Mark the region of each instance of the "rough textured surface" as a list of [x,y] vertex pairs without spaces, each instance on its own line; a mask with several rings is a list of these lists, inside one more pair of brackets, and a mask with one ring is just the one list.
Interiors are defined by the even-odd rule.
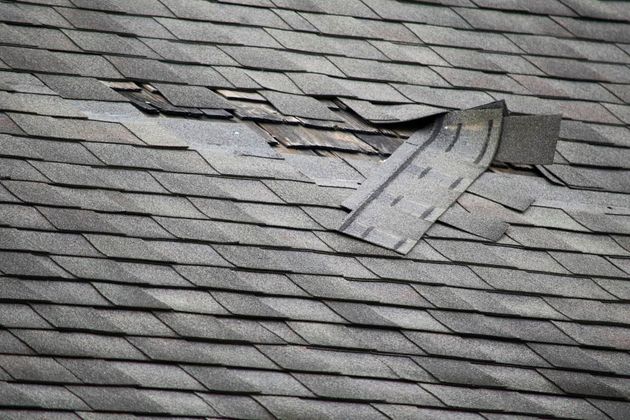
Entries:
[[503,127],[504,104],[497,104],[487,109],[473,109],[449,113],[435,122],[434,126],[417,131],[378,168],[343,205],[351,211],[340,226],[339,231],[351,236],[376,244],[403,254],[409,253],[428,229],[489,166],[500,144]]
[[[429,0],[420,2],[385,0],[304,1],[296,0],[35,0],[0,2],[0,280],[0,419],[242,418],[249,419],[538,419],[630,419],[630,144],[628,126],[630,14],[628,3],[585,0]],[[386,167],[380,163],[425,122],[395,123],[439,111],[469,108],[503,99],[513,113],[563,114],[553,162],[540,166],[495,163],[468,188],[405,256],[334,231],[348,213],[341,205],[368,178]],[[539,156],[532,148],[518,150],[519,156]]]

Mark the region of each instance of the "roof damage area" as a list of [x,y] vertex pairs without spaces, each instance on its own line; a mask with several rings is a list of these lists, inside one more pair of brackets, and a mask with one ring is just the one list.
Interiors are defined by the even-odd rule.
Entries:
[[[351,211],[339,228],[341,232],[405,254],[411,251],[421,237],[431,226],[488,167],[493,159],[505,162],[539,164],[552,163],[560,128],[560,116],[508,116],[504,103],[495,103],[476,109],[449,113],[435,122],[432,127],[425,127],[416,132],[345,201],[342,205]],[[500,239],[509,226],[504,223],[498,223],[482,237],[495,241]]]
[[630,415],[630,3],[589,0],[127,0],[0,0],[0,419],[102,420],[143,418],[326,419],[430,419],[487,420],[536,418],[626,420]]

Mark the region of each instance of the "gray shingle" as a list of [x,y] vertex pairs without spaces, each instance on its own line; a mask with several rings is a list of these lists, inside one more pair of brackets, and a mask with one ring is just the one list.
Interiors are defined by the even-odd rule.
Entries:
[[627,353],[599,350],[586,349],[572,346],[566,346],[535,343],[537,344],[528,344],[534,351],[555,367],[583,370],[595,371],[618,374],[626,374],[628,370],[627,364],[630,359]]
[[506,76],[501,74],[485,73],[472,70],[457,69],[453,68],[433,67],[436,72],[454,86],[463,87],[474,88],[482,90],[494,90],[507,92],[528,94],[526,89],[513,80]]
[[396,326],[411,329],[417,329],[433,331],[446,331],[446,328],[434,318],[426,311],[422,310],[383,306],[374,306],[365,304],[331,301],[327,302],[327,304],[350,322],[355,324],[373,326],[384,326],[389,327]]
[[253,399],[251,397],[247,396],[220,394],[210,394],[200,393],[199,396],[218,412],[221,416],[240,418],[247,418],[267,420],[272,418],[266,410]]
[[78,383],[80,380],[62,365],[52,358],[28,356],[2,355],[0,358],[0,366],[8,372],[14,379],[19,380],[49,382]]
[[627,277],[628,275],[600,256],[553,251],[549,253],[565,267],[574,274],[579,274],[599,276],[618,277]]
[[525,366],[548,366],[548,363],[525,345],[519,343],[473,338],[465,338],[452,335],[420,332],[405,332],[405,335],[429,354],[440,356],[447,356],[463,358],[475,360],[481,360]]
[[276,365],[252,346],[231,344],[208,343],[185,341],[174,339],[133,337],[129,340],[154,360],[212,364],[230,366],[274,369]]
[[361,400],[382,401],[413,404],[423,404],[435,406],[439,406],[442,404],[437,399],[417,385],[407,383],[381,380],[353,378],[340,376],[304,374],[295,374],[295,376],[317,395],[323,397],[332,397],[344,399]]
[[79,235],[53,232],[43,232],[22,230],[6,228],[0,228],[2,235],[2,239],[0,239],[0,247],[10,250],[22,250],[55,254],[59,254],[85,256],[99,256],[98,252],[86,242],[84,238]]
[[588,399],[593,404],[599,409],[604,412],[613,419],[618,420],[623,419],[630,410],[630,404],[624,402],[604,400],[594,399]]
[[414,360],[426,369],[439,380],[444,382],[471,386],[504,387],[514,389],[551,392],[555,394],[559,390],[533,369],[526,369],[492,365],[478,364],[450,359],[443,359],[423,357],[415,357]]
[[[538,320],[485,315],[459,311],[448,311],[430,310],[431,314],[442,323],[451,329],[461,334],[471,334],[484,336],[505,338],[565,344],[575,344],[575,341],[570,338],[565,334],[550,321],[546,320]],[[515,308],[513,312],[518,312]],[[418,292],[422,292],[421,288]]]
[[130,388],[124,388],[73,386],[71,390],[82,399],[89,402],[90,406],[98,410],[107,411],[115,411],[144,413],[185,414],[204,416],[213,416],[216,412],[196,395],[190,393],[167,391],[141,390]]
[[45,257],[26,253],[8,252],[2,252],[0,255],[0,271],[6,274],[23,275],[43,277],[69,277],[67,273],[49,259]]
[[466,31],[453,28],[416,24],[408,24],[407,27],[412,31],[424,42],[428,44],[455,46],[466,48],[474,48],[491,51],[495,51],[515,53],[520,53],[520,49],[505,36],[502,34],[489,32],[475,31]]
[[111,361],[80,359],[62,359],[61,363],[83,381],[90,384],[141,386],[153,388],[162,388],[180,390],[203,390],[203,387],[182,369],[176,366],[155,364]]
[[416,406],[387,404],[374,404],[375,407],[393,419],[406,419],[421,418],[431,420],[437,420],[441,419],[448,420],[480,420],[486,417],[481,417],[481,415],[473,413],[424,408],[420,408]]
[[209,65],[234,65],[237,63],[215,46],[177,42],[168,40],[149,38],[145,38],[141,41],[155,51],[166,60],[187,63],[193,63]]
[[528,164],[539,164],[552,163],[560,128],[561,115],[540,115],[538,116],[511,116],[504,119],[500,144],[494,159],[501,161]]
[[322,103],[315,99],[310,97],[298,95],[293,95],[277,92],[267,91],[263,94],[271,103],[275,107],[281,112],[286,115],[325,120],[339,121],[343,119],[332,111]]
[[306,204],[335,207],[339,207],[341,203],[353,190],[345,188],[339,188],[325,187],[314,184],[307,183],[277,180],[268,180],[263,183],[286,202],[292,204]]
[[425,353],[421,350],[402,334],[398,331],[383,329],[353,327],[351,328],[341,325],[298,322],[289,322],[290,327],[306,339],[311,344],[327,346],[334,346],[346,348],[357,348],[362,349],[367,348],[385,352],[405,354],[423,354]]
[[248,25],[254,25],[268,27],[287,28],[286,24],[270,10],[235,5],[221,4],[213,4],[202,1],[185,2],[180,0],[166,0],[165,5],[179,17],[192,19],[213,21],[234,23]]
[[340,55],[357,58],[378,59],[386,58],[377,49],[365,41],[361,40],[345,39],[322,36],[315,34],[270,29],[266,31],[286,48],[301,51],[324,54]]
[[26,305],[16,304],[3,304],[0,308],[0,325],[7,328],[15,327],[22,328],[39,328],[48,329],[50,326],[43,318]]
[[590,279],[578,277],[560,276],[540,273],[531,273],[524,271],[479,266],[477,267],[471,267],[473,271],[485,280],[489,284],[498,289],[509,290],[565,296],[589,298],[609,299],[611,297],[594,282]]
[[449,8],[426,5],[415,5],[403,3],[402,4],[385,2],[381,0],[367,0],[366,4],[370,7],[384,19],[405,21],[409,22],[430,23],[442,26],[465,28],[469,27],[465,20],[460,17],[459,15]]
[[241,44],[260,47],[277,47],[280,45],[274,39],[261,28],[251,27],[228,26],[207,22],[184,21],[173,19],[157,18],[158,22],[168,29],[179,39],[191,41],[197,41],[224,44]]
[[630,42],[630,35],[628,35],[628,24],[624,23],[602,22],[593,20],[589,21],[585,21],[581,19],[566,17],[556,17],[555,20],[578,37],[590,39],[625,43]]
[[593,321],[623,324],[628,324],[630,319],[628,312],[628,308],[625,304],[619,303],[608,303],[590,300],[575,299],[569,298],[556,298],[550,297],[545,299],[548,303],[571,319],[585,321]]
[[245,222],[255,222],[263,225],[288,227],[306,229],[317,229],[319,225],[302,210],[298,207],[268,204],[237,202],[213,199],[202,199],[192,198],[191,201],[210,218],[214,219]]
[[337,66],[350,78],[394,82],[400,82],[412,84],[435,86],[447,86],[447,84],[440,76],[430,69],[422,66],[372,61],[351,58],[339,57],[330,57],[330,60]]
[[532,402],[528,400],[525,396],[515,392],[504,391],[485,389],[472,389],[461,387],[455,387],[443,385],[425,384],[423,387],[440,398],[447,406],[481,410],[497,410],[504,411],[511,410],[519,412],[537,412],[538,407]]
[[331,401],[301,399],[293,397],[269,396],[259,396],[255,399],[275,416],[279,418],[286,418],[286,419],[299,417],[316,418],[322,418],[334,420],[349,419],[361,419],[380,420],[385,418],[382,414],[370,405],[366,404]]
[[474,310],[487,313],[495,313],[509,315],[519,315],[524,317],[528,317],[548,319],[564,319],[564,316],[550,306],[542,299],[538,297],[528,296],[518,296],[492,292],[471,290],[440,287],[432,287],[415,285],[415,288],[425,297],[437,307],[464,310]]
[[166,191],[148,172],[98,168],[61,163],[34,161],[33,165],[44,174],[53,182],[64,185],[97,187],[131,191],[162,193]]
[[56,256],[53,260],[69,272],[78,277],[87,279],[116,281],[128,283],[139,283],[159,285],[185,286],[190,284],[185,280],[170,267],[163,265],[154,265],[124,262],[118,262],[106,259],[88,258],[68,257]]
[[0,158],[0,176],[4,179],[9,179],[31,181],[47,181],[47,179],[29,163],[21,160]]
[[162,169],[167,171],[193,173],[210,174],[216,174],[216,172],[198,153],[192,150],[180,150],[158,149],[140,147],[136,147],[129,145],[106,143],[90,143],[85,145],[91,152],[108,165],[139,168],[158,169]]
[[145,359],[145,356],[122,337],[110,337],[91,334],[50,331],[27,330],[15,330],[13,333],[25,342],[37,352],[43,355],[66,356],[120,358],[140,360]]
[[18,354],[23,354],[25,355],[34,354],[33,350],[13,335],[7,330],[0,330],[0,338],[2,338],[2,341],[0,341],[0,348],[3,353]]
[[540,35],[566,36],[570,34],[567,31],[548,17],[531,15],[517,14],[479,9],[465,8],[459,8],[455,10],[464,17],[472,26],[476,28],[496,31],[515,32],[530,33]]
[[315,372],[320,372],[339,373],[349,375],[374,377],[379,378],[395,378],[397,377],[384,361],[377,356],[359,353],[328,351],[330,350],[318,350],[295,346],[260,346],[261,351],[285,369]]
[[627,328],[597,325],[587,325],[569,322],[556,322],[555,324],[567,334],[572,337],[578,342],[585,345],[602,346],[623,350],[627,350],[630,346],[625,338],[628,334]]
[[172,16],[169,10],[157,0],[140,0],[136,2],[128,4],[121,4],[108,0],[100,2],[95,2],[91,0],[78,0],[72,3],[79,7],[88,9],[118,12],[143,15],[156,16]]
[[352,0],[339,4],[306,2],[298,0],[278,0],[273,2],[278,7],[301,11],[305,11],[328,14],[353,16],[357,17],[376,18],[377,16],[374,12],[360,1],[358,0]]
[[363,20],[347,16],[337,16],[308,13],[301,13],[305,18],[322,33],[334,35],[382,39],[393,41],[417,43],[417,39],[406,27],[399,23],[379,21],[377,20]]
[[381,277],[386,278],[405,280],[413,282],[443,284],[465,287],[470,287],[482,289],[489,288],[476,274],[466,267],[446,264],[437,264],[409,261],[391,260],[371,258],[359,258],[360,262]]
[[560,58],[536,57],[528,57],[529,60],[546,73],[551,76],[568,79],[589,80],[623,83],[627,83],[630,79],[625,72],[625,66],[616,64],[611,64],[591,63]]
[[35,208],[14,204],[2,204],[0,207],[0,224],[13,227],[21,228],[42,229],[47,230],[53,227]]
[[160,83],[153,85],[174,105],[188,107],[211,108],[220,108],[224,109],[233,107],[228,102],[218,95],[206,88],[197,86],[184,86]]
[[10,71],[5,64],[0,72],[0,82],[3,90],[15,92],[49,95],[54,95],[54,92],[51,90],[35,76],[29,73],[19,73]]
[[278,274],[256,272],[240,271],[222,267],[182,266],[177,266],[177,271],[194,284],[203,287],[232,290],[239,290],[251,292],[259,292],[267,294],[279,294],[293,296],[305,296],[308,294],[298,287],[285,276]]
[[225,265],[224,260],[214,251],[209,246],[177,242],[166,242],[156,241],[150,242],[135,238],[129,238],[105,235],[100,235],[90,234],[85,236],[99,249],[106,255],[112,257],[142,259],[160,261],[164,260],[182,263],[195,263]]
[[[34,403],[29,405],[39,407],[46,409],[55,409],[62,408],[76,410],[85,410],[90,408],[81,399],[64,387],[54,385],[32,384],[12,384],[13,388],[24,395],[28,396]],[[17,404],[20,405],[27,405],[25,404]]]
[[67,30],[63,32],[74,42],[85,51],[104,53],[132,55],[143,57],[158,58],[156,54],[135,38],[128,37],[124,37],[111,33]]
[[266,249],[251,247],[224,245],[215,245],[216,250],[228,260],[239,267],[286,271],[310,274],[341,275],[360,278],[373,278],[373,275],[353,258],[334,255],[296,251],[284,251],[280,250],[274,251]]
[[251,393],[259,393],[277,395],[287,395],[308,397],[313,395],[310,391],[288,373],[281,372],[227,369],[223,368],[195,367],[187,367],[186,370],[205,385],[209,390],[228,391],[236,392],[248,391]]
[[92,78],[83,78],[66,76],[52,75],[40,75],[39,77],[52,89],[65,98],[72,99],[99,100],[104,101],[127,101],[124,97],[97,80]]
[[98,121],[79,120],[63,119],[63,120],[50,117],[11,113],[10,116],[20,127],[30,135],[66,139],[80,140],[137,144],[142,143],[121,124]]
[[139,58],[113,56],[109,56],[108,59],[124,76],[130,79],[142,81],[154,81],[167,82],[182,83],[185,81],[171,69],[167,64],[154,60]]
[[67,117],[76,117],[80,118],[86,116],[70,104],[70,102],[57,96],[53,96],[24,93],[20,93],[0,92],[0,107],[4,110],[8,111],[27,112],[44,115]]
[[[385,41],[371,41],[371,44],[377,48],[391,60],[401,62],[416,63],[426,65],[447,65],[448,63],[431,49],[425,46],[393,43]],[[372,58],[370,57],[355,57],[358,58]]]
[[231,341],[238,341],[258,343],[284,343],[284,341],[257,322],[253,320],[240,320],[228,318],[222,318],[206,315],[178,313],[164,313],[160,315],[160,319],[164,322],[178,334],[184,337],[209,339]]
[[153,220],[147,217],[110,214],[103,214],[86,210],[54,208],[55,207],[42,207],[38,210],[56,227],[61,230],[85,232],[109,233],[152,238],[172,238],[172,236],[161,227]]
[[235,243],[252,245],[273,246],[303,249],[310,249],[324,251],[331,250],[311,232],[307,232],[287,229],[275,228],[244,224],[223,222],[166,218],[160,218],[156,220],[170,232],[182,239],[191,239],[222,243]]
[[[54,57],[66,63],[71,70],[67,73],[75,74],[87,77],[94,77],[100,79],[122,79],[121,75],[113,65],[102,56],[87,54],[82,54],[66,52],[54,52]],[[50,72],[50,70],[43,69],[42,72]],[[57,73],[61,71],[56,71]]]
[[37,71],[49,71],[53,69],[55,73],[74,73],[70,65],[49,51],[36,49],[2,46],[0,49],[0,59],[9,66],[15,69]]

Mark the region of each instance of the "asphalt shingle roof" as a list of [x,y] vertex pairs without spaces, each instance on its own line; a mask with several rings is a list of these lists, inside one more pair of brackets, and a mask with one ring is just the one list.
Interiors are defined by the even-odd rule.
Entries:
[[[0,418],[98,419],[147,417],[283,419],[455,419],[544,418],[630,419],[630,4],[589,0],[428,0],[420,2],[387,0],[132,0],[128,1],[26,0],[0,4]],[[349,212],[343,205],[383,176],[388,164],[381,164],[415,132],[431,128],[436,115],[504,100],[510,111],[503,134],[511,149],[499,151],[490,167],[480,169],[434,223],[426,225],[405,256],[337,231]],[[562,114],[555,153],[531,145],[556,137],[545,130],[559,118],[517,114]],[[412,185],[426,202],[439,200],[440,176]],[[369,219],[377,227],[397,225],[403,220],[383,210]],[[466,136],[473,152],[484,133]],[[453,161],[442,159],[440,170],[453,170]]]

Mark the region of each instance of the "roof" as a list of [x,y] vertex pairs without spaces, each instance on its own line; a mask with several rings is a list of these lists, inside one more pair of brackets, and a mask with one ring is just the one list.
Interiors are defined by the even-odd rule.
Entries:
[[[28,0],[0,4],[0,418],[125,419],[133,417],[335,419],[483,419],[550,418],[628,419],[630,408],[630,3],[587,0],[429,0],[418,2],[383,0],[98,0]],[[413,231],[413,244],[403,251],[365,233],[339,232],[358,204],[372,205],[370,186],[380,186],[392,165],[419,183],[392,183],[428,202],[449,204],[420,229],[381,203],[379,212],[360,214],[374,226]],[[395,166],[399,155],[443,121],[456,121],[448,130],[468,142],[445,147],[481,162],[454,195],[445,193],[443,179],[419,169],[428,155],[418,152],[412,166]],[[503,102],[512,114],[492,117],[506,122],[500,141],[486,128],[471,135],[459,111]],[[434,161],[441,174],[473,169],[448,158]],[[558,117],[527,117],[522,114],[562,114],[558,138],[553,129]],[[492,147],[478,152],[481,137]]]

